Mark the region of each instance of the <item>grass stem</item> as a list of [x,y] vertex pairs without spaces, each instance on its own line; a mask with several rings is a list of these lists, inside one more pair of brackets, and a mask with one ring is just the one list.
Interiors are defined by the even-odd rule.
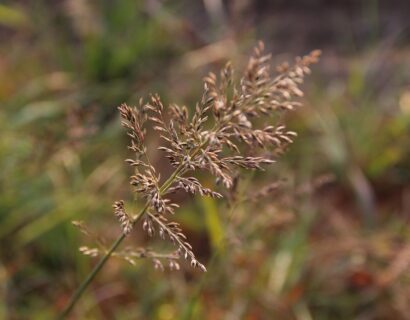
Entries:
[[[60,315],[59,319],[63,319],[67,317],[71,312],[83,293],[93,280],[114,252],[119,246],[125,238],[126,236],[123,232],[116,240],[109,249],[84,280],[78,288],[74,293],[68,304]],[[184,167],[184,163],[181,163],[165,182],[163,184],[160,189],[160,194],[162,194],[170,187]],[[144,214],[149,206],[149,201],[147,203],[137,216],[133,219],[132,224],[135,225]],[[198,148],[190,155],[193,156],[197,154],[200,148]]]

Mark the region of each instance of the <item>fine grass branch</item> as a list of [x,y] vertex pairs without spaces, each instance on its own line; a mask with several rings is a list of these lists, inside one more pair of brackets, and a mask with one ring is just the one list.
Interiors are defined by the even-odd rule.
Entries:
[[[172,104],[165,107],[158,95],[152,95],[146,104],[141,99],[137,107],[131,107],[125,104],[118,107],[122,121],[122,125],[130,138],[128,149],[133,152],[134,158],[125,160],[134,170],[130,178],[130,183],[137,198],[145,200],[145,205],[135,217],[126,212],[123,199],[114,203],[114,211],[123,232],[107,250],[98,243],[98,248],[81,247],[80,252],[92,256],[101,256],[99,261],[75,292],[61,315],[62,319],[70,313],[86,289],[111,256],[115,255],[123,258],[134,265],[134,257],[151,258],[157,268],[163,269],[166,261],[171,269],[179,269],[178,259],[183,258],[189,260],[191,266],[205,272],[206,268],[196,257],[192,247],[179,224],[170,220],[179,206],[166,197],[173,192],[180,191],[218,198],[223,197],[220,193],[204,187],[196,177],[190,175],[198,171],[204,171],[215,177],[217,183],[229,189],[233,186],[235,172],[241,168],[252,170],[263,170],[264,166],[274,163],[276,157],[286,151],[287,147],[292,143],[296,133],[287,129],[284,123],[279,123],[277,115],[293,110],[302,104],[297,100],[304,94],[300,88],[305,76],[310,73],[310,65],[317,62],[321,51],[314,51],[305,56],[297,58],[292,66],[286,63],[276,67],[276,72],[272,72],[270,64],[271,56],[264,54],[264,45],[260,41],[249,61],[247,67],[238,81],[235,81],[233,68],[229,62],[221,71],[219,77],[212,73],[204,78],[204,91],[201,99],[196,105],[193,115],[189,115],[188,108]],[[136,251],[128,250],[116,254],[116,250],[132,231],[139,220],[149,236],[159,235],[163,240],[168,241],[176,247],[176,251],[170,254],[157,254],[141,249]],[[163,143],[159,148],[175,169],[165,182],[161,183],[160,175],[151,163],[147,154],[146,133],[147,123],[160,134]],[[81,231],[87,235],[91,234],[82,224],[77,223]]]

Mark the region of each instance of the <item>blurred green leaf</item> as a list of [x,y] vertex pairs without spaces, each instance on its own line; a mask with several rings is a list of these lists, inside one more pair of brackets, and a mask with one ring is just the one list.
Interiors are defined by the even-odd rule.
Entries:
[[214,250],[223,250],[225,246],[223,242],[224,238],[224,231],[221,220],[220,220],[218,208],[216,202],[213,198],[209,197],[201,197],[200,201],[204,211],[205,219],[209,236],[210,236],[211,243]]
[[53,100],[54,101],[44,101],[34,102],[27,105],[19,112],[15,116],[15,125],[24,125],[40,120],[50,120],[55,117],[62,114],[65,111],[61,104],[57,101]]
[[8,27],[20,27],[25,26],[28,22],[27,16],[26,15],[21,9],[1,4],[0,5],[0,24],[1,24]]

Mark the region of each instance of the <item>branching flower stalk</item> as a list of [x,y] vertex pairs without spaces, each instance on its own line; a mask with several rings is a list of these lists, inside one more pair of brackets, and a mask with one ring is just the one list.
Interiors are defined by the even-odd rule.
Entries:
[[[317,62],[321,51],[313,51],[308,55],[297,59],[293,65],[283,64],[276,68],[277,75],[272,77],[270,64],[271,56],[263,54],[263,44],[259,43],[249,61],[246,69],[239,82],[235,84],[232,66],[228,63],[218,77],[211,72],[204,80],[204,92],[191,117],[187,108],[172,104],[165,108],[158,95],[152,95],[147,103],[140,102],[138,107],[131,107],[125,104],[118,107],[122,121],[122,126],[126,128],[130,141],[129,149],[134,153],[135,158],[125,160],[135,170],[129,179],[136,195],[145,200],[145,205],[138,214],[132,215],[126,212],[123,199],[113,205],[115,214],[121,225],[122,233],[109,249],[97,241],[98,248],[81,247],[80,252],[92,256],[102,255],[101,259],[76,291],[61,317],[68,315],[82,294],[111,256],[116,256],[124,259],[133,264],[137,258],[150,258],[156,267],[163,269],[162,261],[167,261],[170,269],[179,269],[178,258],[189,259],[191,266],[206,272],[206,267],[198,261],[191,246],[178,223],[170,220],[178,205],[166,197],[177,190],[221,199],[221,194],[203,186],[197,178],[189,175],[197,171],[207,171],[216,178],[216,182],[231,189],[235,172],[238,168],[263,170],[263,166],[273,163],[276,156],[283,153],[296,135],[294,131],[288,131],[284,125],[277,122],[260,125],[262,116],[267,119],[300,106],[298,99],[304,94],[299,87],[305,76],[310,73],[310,65]],[[146,249],[135,250],[128,248],[122,251],[117,251],[118,247],[133,230],[141,219],[143,229],[151,236],[157,234],[163,239],[171,242],[176,248],[175,252],[163,254],[156,253]],[[159,133],[164,143],[159,148],[175,169],[168,179],[161,183],[161,177],[149,160],[145,143],[147,122]],[[76,223],[84,233],[89,234],[81,223]]]

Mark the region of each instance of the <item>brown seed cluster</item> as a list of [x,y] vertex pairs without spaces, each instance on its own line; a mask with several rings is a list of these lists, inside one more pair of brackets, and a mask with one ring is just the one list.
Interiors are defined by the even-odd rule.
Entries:
[[[232,188],[236,172],[239,168],[263,170],[263,166],[274,162],[273,156],[283,152],[296,136],[295,132],[287,130],[285,125],[273,120],[278,114],[300,106],[298,99],[303,93],[299,86],[310,71],[310,65],[317,62],[320,52],[314,51],[308,55],[297,59],[293,65],[284,64],[276,68],[276,74],[272,75],[270,54],[265,56],[263,43],[259,43],[250,59],[246,69],[238,81],[235,81],[233,68],[229,62],[221,71],[219,77],[212,73],[204,78],[204,89],[202,97],[195,107],[191,116],[187,107],[174,104],[165,107],[158,95],[152,95],[147,103],[140,102],[138,107],[133,107],[123,104],[118,108],[125,128],[130,139],[129,149],[133,152],[134,157],[125,161],[135,170],[129,179],[135,193],[147,202],[143,211],[133,219],[125,212],[123,200],[114,203],[114,211],[121,224],[122,230],[125,235],[129,234],[137,221],[142,217],[144,230],[151,236],[158,234],[163,239],[169,241],[177,247],[175,255],[165,258],[173,262],[169,266],[174,269],[180,268],[175,259],[181,257],[190,260],[191,265],[205,271],[205,266],[198,261],[179,224],[169,220],[178,205],[166,198],[167,194],[180,190],[193,194],[218,198],[223,197],[220,193],[204,187],[198,179],[191,175],[197,171],[205,171],[215,177],[216,183],[220,182],[227,188]],[[165,182],[160,183],[160,176],[152,165],[147,154],[145,140],[147,123],[159,133],[164,142],[159,148],[175,169]],[[155,257],[155,264],[159,266],[160,257]],[[261,115],[266,124],[261,126]],[[128,254],[128,260],[133,258]]]
[[177,252],[173,252],[168,254],[163,254],[157,253],[149,249],[145,248],[136,248],[127,247],[122,250],[115,252],[113,255],[121,258],[133,265],[136,265],[136,260],[141,259],[148,259],[152,260],[155,269],[163,270],[165,269],[163,261],[167,262],[169,269],[174,270],[179,270],[180,266],[178,262],[179,256]]
[[124,202],[125,201],[122,200],[115,202],[113,206],[115,215],[116,215],[121,225],[122,230],[125,235],[128,235],[132,230],[133,226],[132,221],[128,214],[126,212],[124,208]]
[[176,191],[182,188],[185,192],[193,194],[199,194],[202,196],[210,196],[213,198],[222,198],[221,194],[212,190],[208,188],[203,187],[196,177],[178,177],[175,183],[176,185],[168,190],[168,194],[169,193]]

